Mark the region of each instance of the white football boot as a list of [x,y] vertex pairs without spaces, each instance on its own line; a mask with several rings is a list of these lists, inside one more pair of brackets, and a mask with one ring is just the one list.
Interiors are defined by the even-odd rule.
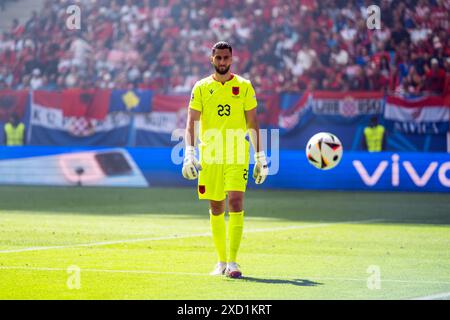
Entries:
[[242,274],[237,263],[233,262],[229,262],[227,265],[225,272],[226,276],[232,278],[241,278],[242,276]]
[[209,274],[212,275],[223,275],[225,272],[225,268],[226,270],[227,264],[224,262],[218,262],[216,265],[215,269]]

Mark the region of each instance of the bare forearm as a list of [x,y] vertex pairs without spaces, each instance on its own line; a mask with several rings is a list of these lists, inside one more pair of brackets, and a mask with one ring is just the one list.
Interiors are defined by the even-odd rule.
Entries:
[[185,145],[188,146],[194,146],[195,144],[195,132],[194,123],[191,121],[189,121],[185,132]]
[[256,153],[262,151],[260,141],[261,141],[259,127],[259,125],[256,121],[255,123],[250,124],[248,128],[251,142]]
[[259,152],[263,149],[261,145],[260,130],[259,124],[256,111],[256,108],[246,112],[245,114],[247,126],[251,142],[255,151],[255,152]]
[[200,119],[200,115],[202,114],[198,111],[194,111],[196,110],[189,109],[186,128],[185,133],[185,145],[188,146],[195,146],[196,136],[196,122],[197,124]]

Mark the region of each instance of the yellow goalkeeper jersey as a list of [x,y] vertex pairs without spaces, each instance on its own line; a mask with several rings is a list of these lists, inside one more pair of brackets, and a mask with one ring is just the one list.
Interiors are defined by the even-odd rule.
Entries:
[[[200,125],[200,150],[203,160],[215,162],[225,161],[226,155],[230,158],[230,151],[235,151],[233,159],[236,159],[235,155],[241,158],[238,146],[242,143],[248,147],[248,142],[245,138],[247,131],[245,112],[257,107],[257,101],[255,91],[250,81],[240,76],[234,74],[231,79],[223,84],[215,80],[212,75],[200,80],[194,85],[188,107],[201,112]],[[205,159],[206,154],[213,159]],[[234,141],[232,146],[229,141]]]

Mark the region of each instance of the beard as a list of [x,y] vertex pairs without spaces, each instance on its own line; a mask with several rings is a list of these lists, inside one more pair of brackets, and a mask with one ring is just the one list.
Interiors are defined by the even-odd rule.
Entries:
[[220,69],[220,67],[214,66],[215,69],[217,73],[222,74],[220,75],[224,75],[229,71],[230,67],[230,66],[224,68],[226,69]]

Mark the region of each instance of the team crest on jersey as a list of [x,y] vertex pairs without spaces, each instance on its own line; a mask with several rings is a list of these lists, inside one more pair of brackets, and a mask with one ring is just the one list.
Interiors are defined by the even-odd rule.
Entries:
[[204,185],[199,185],[199,192],[200,194],[204,194],[206,190],[206,186]]
[[232,87],[232,93],[235,95],[239,95],[239,91],[240,93],[239,88],[240,87]]

